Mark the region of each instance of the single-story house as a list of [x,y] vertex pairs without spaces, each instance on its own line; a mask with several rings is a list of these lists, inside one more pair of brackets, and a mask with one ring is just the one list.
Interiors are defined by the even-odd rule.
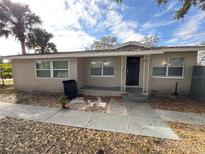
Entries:
[[161,47],[152,47],[135,42],[129,42],[110,49],[67,52],[63,52],[43,54],[32,54],[8,56],[4,58],[10,58],[13,66],[13,70],[14,88],[18,90],[35,91],[58,92],[63,92],[63,87],[62,80],[73,79],[77,81],[78,87],[81,90],[97,93],[98,92],[110,95],[114,92],[117,94],[125,93],[127,88],[141,88],[143,93],[147,94],[151,92],[171,94],[175,92],[176,83],[178,83],[177,92],[182,95],[189,95],[192,77],[192,69],[194,65],[197,65],[197,54],[199,50],[205,50],[205,46],[183,46]]

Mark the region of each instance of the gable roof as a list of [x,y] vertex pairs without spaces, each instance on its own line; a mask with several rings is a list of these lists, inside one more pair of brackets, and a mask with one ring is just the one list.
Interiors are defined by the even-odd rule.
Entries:
[[148,48],[152,47],[152,46],[144,44],[139,42],[134,41],[131,41],[124,43],[117,46],[112,49],[117,49],[129,46],[137,47],[142,48]]

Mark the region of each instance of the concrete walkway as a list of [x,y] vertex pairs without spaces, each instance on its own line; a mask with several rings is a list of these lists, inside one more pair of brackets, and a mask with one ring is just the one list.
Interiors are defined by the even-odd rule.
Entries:
[[166,121],[180,122],[184,123],[193,124],[201,125],[205,125],[205,115],[195,114],[197,113],[183,112],[172,111],[164,110],[156,110],[156,111],[161,118]]
[[[135,104],[133,104],[128,108],[129,114],[127,115],[121,115],[104,113],[96,112],[89,112],[70,110],[63,110],[56,108],[52,108],[44,107],[29,105],[16,104],[4,103],[0,103],[0,116],[3,117],[7,116],[17,118],[27,119],[37,121],[65,125],[92,129],[110,131],[124,133],[128,133],[138,135],[149,136],[161,138],[172,139],[176,140],[179,139],[177,135],[158,117],[156,113],[152,115],[145,110],[150,110],[149,106],[145,102],[145,106],[141,105],[137,107],[133,108],[136,112],[132,111],[130,107]],[[145,118],[144,116],[147,112],[148,114]],[[142,112],[139,110],[143,110]]]
[[122,102],[117,102],[116,100],[112,99],[111,98],[110,103],[108,109],[108,113],[113,114],[123,115],[127,115],[125,104]]

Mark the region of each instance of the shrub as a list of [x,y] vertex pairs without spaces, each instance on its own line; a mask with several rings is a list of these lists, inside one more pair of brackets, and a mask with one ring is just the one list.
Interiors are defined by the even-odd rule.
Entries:
[[9,63],[5,63],[7,64],[0,64],[0,77],[2,81],[3,86],[4,84],[4,79],[9,79],[7,78],[11,79],[12,77],[12,65]]
[[62,106],[62,108],[65,108],[66,103],[68,99],[67,98],[66,96],[62,95],[61,95],[58,100],[58,104],[59,102]]

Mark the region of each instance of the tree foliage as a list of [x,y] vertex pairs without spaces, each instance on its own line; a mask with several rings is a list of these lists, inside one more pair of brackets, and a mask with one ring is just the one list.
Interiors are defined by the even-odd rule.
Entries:
[[44,54],[45,53],[53,52],[57,52],[56,45],[54,43],[50,42],[51,38],[53,38],[53,35],[52,34],[47,32],[46,30],[38,28],[34,29],[28,34],[27,43],[26,41],[26,46],[28,46],[30,48],[35,50],[35,52]]
[[153,46],[157,46],[160,40],[158,36],[152,35],[154,36],[145,36],[143,40],[139,42],[145,44],[146,45]]
[[[180,2],[181,4],[179,8],[178,8],[176,12],[175,17],[178,20],[184,18],[184,16],[188,13],[191,8],[191,7],[195,7],[200,9],[204,11],[205,11],[205,0],[174,0]],[[159,6],[164,5],[170,1],[174,1],[172,0],[155,0],[156,2]],[[112,0],[115,1],[116,3],[120,3],[124,0]]]
[[118,45],[117,40],[117,38],[115,37],[109,36],[105,36],[103,37],[99,40],[95,40],[91,46],[90,49],[94,50],[98,50],[107,49],[114,47]]
[[14,2],[9,1],[11,0],[4,0],[0,1],[0,37],[4,35],[7,39],[10,35],[18,39],[21,43],[22,54],[26,54],[25,45],[26,35],[33,27],[33,26],[37,25],[41,23],[40,17],[33,13],[30,9],[28,5],[25,5],[20,3]]
[[4,79],[6,79],[10,78],[8,79],[12,78],[12,65],[9,63],[5,64],[0,64],[0,77],[2,81],[2,85],[4,85]]
[[[205,0],[176,0],[179,1],[181,4],[180,8],[177,9],[175,17],[177,20],[183,18],[185,18],[183,17],[187,14],[191,7],[196,7],[204,11],[205,11]],[[166,4],[169,0],[156,0],[156,1],[158,5],[162,5]]]

